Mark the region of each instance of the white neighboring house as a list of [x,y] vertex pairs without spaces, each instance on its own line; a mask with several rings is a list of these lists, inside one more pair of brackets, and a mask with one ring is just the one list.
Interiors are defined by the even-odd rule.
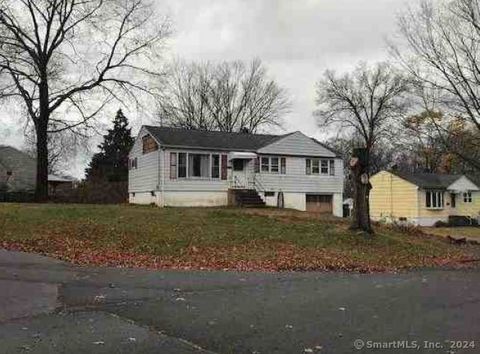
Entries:
[[230,133],[150,126],[142,126],[129,157],[129,202],[135,204],[155,204],[159,206],[213,206],[263,204],[301,210],[328,213],[341,217],[343,198],[343,161],[336,154],[314,139],[299,132],[282,135],[266,135],[239,133]]

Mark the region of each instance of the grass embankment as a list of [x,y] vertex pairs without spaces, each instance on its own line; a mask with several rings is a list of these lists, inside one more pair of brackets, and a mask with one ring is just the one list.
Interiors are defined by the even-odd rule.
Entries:
[[423,228],[423,231],[428,234],[441,236],[446,237],[448,236],[457,238],[461,238],[465,237],[469,240],[480,242],[480,226],[475,226],[477,227],[471,226],[473,227],[439,227],[441,228],[431,227],[427,228],[427,227]]
[[270,209],[250,209],[166,208],[127,206],[0,204],[0,248],[35,252],[80,264],[179,269],[289,270],[314,270],[383,271],[450,264],[456,264],[469,257],[467,248],[455,247],[437,237],[416,233],[405,233],[377,225],[375,236],[369,239],[349,230],[346,221],[334,218],[319,218],[305,213]]

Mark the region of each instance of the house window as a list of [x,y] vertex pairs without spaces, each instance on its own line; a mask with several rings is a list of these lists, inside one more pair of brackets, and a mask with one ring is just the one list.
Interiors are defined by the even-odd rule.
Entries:
[[223,154],[221,159],[219,154],[202,154],[178,152],[170,152],[170,178],[172,179],[201,178],[226,179],[226,161],[222,162],[228,157]]
[[236,171],[243,171],[244,169],[244,160],[240,159],[234,159],[233,162],[233,170]]
[[280,157],[262,157],[261,160],[261,172],[264,173],[282,174],[286,174],[286,158],[284,157],[278,158]]
[[313,174],[314,175],[329,175],[334,176],[335,174],[335,161],[333,160],[321,159],[306,159],[306,174],[309,175]]
[[137,158],[133,158],[129,160],[129,169],[137,169],[138,167],[138,160]]
[[321,174],[326,175],[330,174],[329,173],[329,161],[327,160],[321,160]]
[[279,158],[271,158],[270,161],[270,172],[273,173],[278,173],[279,171]]
[[330,176],[335,176],[335,160],[330,160],[329,162],[330,172]]
[[265,191],[264,194],[265,197],[273,197],[275,196],[275,192],[271,191]]
[[154,139],[149,135],[147,135],[142,138],[143,148],[143,154],[145,154],[158,150],[158,145]]
[[211,177],[215,179],[221,178],[220,177],[220,155],[212,155],[212,162]]
[[270,166],[269,163],[270,159],[267,157],[262,157],[261,160],[261,171],[264,172],[268,173],[269,171]]
[[210,155],[206,154],[188,154],[188,176],[196,178],[206,178],[210,177]]
[[443,209],[444,207],[444,193],[440,191],[427,191],[426,194],[426,207],[432,209]]
[[187,154],[185,153],[178,153],[178,178],[186,178],[187,176]]
[[472,193],[470,192],[466,192],[464,193],[463,194],[463,198],[465,203],[472,203]]
[[319,160],[317,159],[312,161],[312,174],[319,174],[320,170],[319,165]]

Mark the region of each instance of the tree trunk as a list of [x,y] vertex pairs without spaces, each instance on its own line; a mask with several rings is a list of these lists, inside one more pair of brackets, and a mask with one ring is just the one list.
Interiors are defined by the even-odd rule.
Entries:
[[352,172],[353,196],[353,208],[351,229],[356,230],[360,230],[373,235],[373,230],[371,226],[369,202],[369,195],[371,187],[368,178],[368,154],[366,149],[354,149],[353,155],[350,166]]
[[46,202],[48,199],[48,159],[47,126],[41,123],[38,123],[36,129],[36,146],[37,154],[36,177],[36,181],[35,198],[37,202]]
[[41,75],[42,79],[39,85],[39,116],[35,122],[36,136],[37,162],[35,198],[37,202],[46,202],[48,199],[48,125],[50,112],[49,109],[49,93],[47,75],[45,70],[43,70]]

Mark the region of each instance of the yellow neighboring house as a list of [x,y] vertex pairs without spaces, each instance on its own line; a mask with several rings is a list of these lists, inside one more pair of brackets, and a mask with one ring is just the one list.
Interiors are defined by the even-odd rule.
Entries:
[[418,174],[410,174],[393,171],[382,171],[371,177],[372,188],[370,198],[371,216],[373,220],[398,221],[407,221],[420,226],[432,226],[438,221],[448,222],[449,216],[462,216],[480,220],[480,187],[465,175]]

